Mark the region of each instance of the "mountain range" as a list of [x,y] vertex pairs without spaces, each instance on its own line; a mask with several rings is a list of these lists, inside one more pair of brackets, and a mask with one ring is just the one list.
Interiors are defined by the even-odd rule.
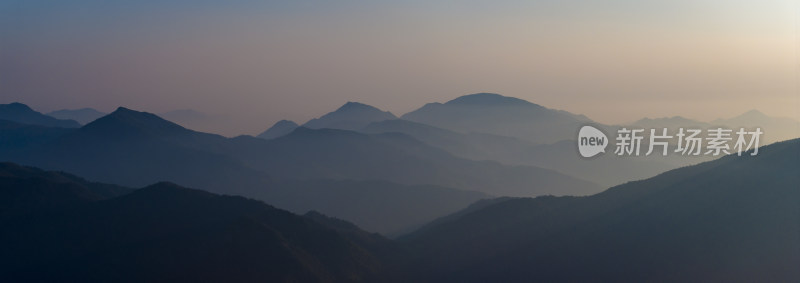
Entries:
[[[484,132],[478,127],[463,131],[398,118],[390,113],[364,104],[349,102],[335,111],[313,120],[319,129],[312,129],[289,122],[276,123],[267,139],[244,136],[233,138],[193,131],[152,114],[121,108],[78,129],[58,127],[0,120],[0,159],[57,170],[65,170],[99,181],[135,187],[140,187],[161,181],[168,181],[216,193],[240,195],[256,198],[296,213],[304,213],[314,210],[351,221],[367,230],[395,236],[436,218],[458,210],[477,200],[495,196],[583,195],[599,192],[602,188],[651,177],[671,169],[712,159],[679,157],[621,158],[609,154],[589,160],[578,157],[572,135],[560,142],[539,144],[520,135],[508,136]],[[454,118],[463,114],[479,121],[495,121],[497,112],[517,113],[522,117],[541,115],[543,121],[557,120],[552,125],[561,125],[565,121],[591,121],[583,116],[545,108],[523,100],[492,94],[476,94],[461,97],[421,112]],[[773,119],[757,112],[751,112],[743,118],[729,119],[730,124],[752,116],[765,124],[773,123],[783,130],[792,125],[790,120]],[[641,126],[666,126],[687,123],[695,120],[676,117],[668,119],[644,119],[634,124]],[[27,115],[42,115],[25,106],[15,105]],[[520,132],[530,125],[528,120],[521,120]]]
[[728,281],[767,281],[792,282],[800,278],[800,174],[800,138],[761,147],[757,155],[730,156],[666,172],[655,177],[618,186],[592,196],[542,196],[534,198],[501,198],[479,201],[462,210],[429,223],[395,241],[362,230],[356,225],[312,211],[300,216],[248,198],[218,195],[163,182],[136,189],[92,182],[66,173],[48,171],[0,162],[0,241],[10,243],[0,255],[0,281],[117,281],[122,282],[167,281],[388,282],[672,281],[689,282]]
[[510,166],[488,161],[476,161],[459,158],[439,149],[420,142],[409,136],[396,133],[369,135],[343,130],[298,128],[289,135],[269,141],[249,137],[227,138],[220,136],[192,131],[148,113],[119,108],[118,110],[83,127],[59,137],[44,145],[17,152],[16,158],[47,168],[66,170],[101,181],[133,186],[140,186],[162,180],[167,180],[215,191],[232,184],[225,180],[234,179],[239,187],[254,187],[266,178],[261,172],[290,179],[320,179],[383,180],[412,185],[434,185],[479,191],[495,195],[528,196],[544,194],[587,194],[600,189],[596,185],[549,170],[530,166]]
[[[299,213],[314,209],[338,217],[357,217],[357,223],[371,230],[391,234],[400,232],[461,208],[474,201],[491,195],[586,194],[600,190],[598,186],[550,170],[532,167],[508,166],[493,162],[480,162],[458,158],[403,135],[391,134],[373,136],[342,130],[300,128],[287,136],[269,141],[251,137],[228,138],[189,130],[152,114],[120,108],[114,112],[76,130],[47,129],[47,134],[35,134],[42,142],[6,150],[3,159],[50,169],[69,171],[99,181],[137,187],[165,180],[218,193],[241,195],[258,198]],[[336,189],[342,201],[330,204],[324,202],[322,196],[331,194],[325,188]],[[376,205],[353,205],[356,200],[373,201]],[[364,193],[376,189],[384,190],[384,194]],[[346,187],[340,185],[343,180],[355,180]],[[418,202],[417,198],[429,198],[429,202]],[[328,181],[304,182],[311,179]],[[415,205],[426,205],[410,210]],[[371,180],[389,181],[383,183]]]

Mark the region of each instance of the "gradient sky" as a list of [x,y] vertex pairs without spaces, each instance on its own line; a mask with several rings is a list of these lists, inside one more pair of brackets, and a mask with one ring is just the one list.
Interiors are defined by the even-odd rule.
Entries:
[[635,0],[453,1],[335,1],[313,0],[273,1],[238,0],[228,1],[186,0],[135,1],[91,0],[58,1],[0,0],[0,103],[20,101],[40,111],[88,107],[109,111],[121,106],[155,113],[188,108],[216,115],[222,122],[201,130],[230,135],[259,133],[281,118],[302,122],[331,111],[348,101],[360,101],[401,115],[428,102],[444,101],[469,93],[494,92],[517,97],[549,107],[586,115],[602,123],[629,122],[643,117],[682,116],[703,120],[734,116],[754,108],[771,115],[800,118],[800,69],[798,28],[800,5],[797,0],[682,0],[660,1]]

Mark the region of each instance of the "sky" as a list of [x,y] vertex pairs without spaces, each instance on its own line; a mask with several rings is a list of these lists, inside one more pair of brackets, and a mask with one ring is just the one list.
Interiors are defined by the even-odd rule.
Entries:
[[800,35],[800,0],[682,0],[660,1],[641,0],[443,1],[340,1],[306,0],[280,1],[233,0],[225,1],[191,0],[129,1],[101,0],[48,1],[32,0],[0,0],[0,103],[23,102],[42,112],[89,107],[108,112],[119,106],[156,113],[179,109],[195,109],[218,119],[201,130],[228,135],[257,134],[279,120],[288,119],[301,123],[334,110],[348,101],[358,101],[401,115],[430,102],[443,102],[470,93],[493,92],[584,115],[603,123],[626,123],[645,117],[682,116],[702,120],[731,117],[755,108],[769,115],[800,119]]

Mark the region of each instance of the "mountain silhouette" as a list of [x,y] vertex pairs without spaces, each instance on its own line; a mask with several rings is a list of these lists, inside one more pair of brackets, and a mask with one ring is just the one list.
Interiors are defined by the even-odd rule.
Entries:
[[465,95],[452,100],[444,104],[455,105],[465,105],[488,106],[523,106],[538,107],[543,110],[544,108],[530,102],[520,99],[512,97],[508,97],[493,93],[477,93],[475,94]]
[[94,121],[81,129],[82,132],[100,134],[110,134],[120,138],[137,138],[167,136],[189,135],[193,132],[175,123],[171,122],[151,113],[135,111],[124,107],[120,107],[110,114]]
[[47,113],[47,115],[60,119],[67,120],[72,120],[76,121],[82,125],[87,124],[99,118],[108,114],[97,110],[92,108],[83,108],[79,109],[64,109]]
[[398,117],[387,111],[383,111],[372,106],[356,102],[348,102],[335,111],[326,114],[318,118],[313,119],[303,124],[304,127],[314,129],[329,128],[333,129],[356,130],[360,129],[372,122],[381,121],[391,119],[395,119]]
[[[456,211],[479,199],[486,198],[486,194],[424,183],[368,182],[379,178],[366,178],[348,183],[341,183],[342,176],[325,173],[342,166],[325,157],[327,153],[306,155],[307,148],[301,145],[283,147],[262,139],[247,136],[230,138],[193,131],[149,113],[121,108],[79,129],[52,133],[49,128],[43,128],[43,133],[26,129],[0,130],[3,135],[0,139],[19,140],[22,145],[0,144],[1,159],[53,170],[64,170],[98,181],[133,187],[140,187],[161,181],[168,181],[216,193],[238,195],[256,198],[296,213],[305,213],[313,209],[335,217],[345,218],[373,231],[389,234],[397,234],[436,218]],[[355,166],[343,166],[353,170],[365,165],[357,161]],[[316,168],[314,163],[325,164],[331,168]],[[37,140],[33,144],[25,145],[25,140]],[[350,149],[341,145],[336,151]],[[314,142],[328,143],[323,139]],[[334,204],[328,199],[338,199]],[[303,175],[306,170],[314,173]],[[5,136],[12,133],[19,136]]]
[[547,281],[761,281],[796,281],[800,276],[800,239],[800,174],[800,138],[763,147],[756,156],[728,156],[709,162],[673,170],[646,180],[631,182],[589,197],[549,197],[505,199],[447,219],[407,237],[407,245],[417,254],[409,259],[423,266],[419,272],[428,276],[425,280],[471,282],[491,281],[514,282]]
[[480,93],[463,96],[445,103],[430,103],[401,117],[405,119],[463,133],[477,132],[519,138],[536,143],[550,143],[573,138],[577,129],[583,124],[592,121],[584,116],[572,114],[566,111],[554,110],[523,100],[491,93]]
[[284,136],[290,133],[299,126],[299,125],[292,121],[286,120],[281,120],[268,129],[257,136],[258,138],[267,139],[272,139]]
[[[3,229],[0,233],[0,240],[15,244],[0,255],[0,281],[62,281],[89,282],[104,281],[127,282],[158,281],[258,281],[371,282],[389,275],[382,261],[392,249],[390,242],[377,235],[364,232],[354,225],[318,214],[307,217],[295,215],[258,201],[238,197],[217,195],[202,191],[184,188],[170,183],[158,183],[118,197],[91,200],[57,208],[42,210],[38,203],[45,203],[57,195],[79,194],[72,183],[63,183],[58,174],[30,179],[30,173],[1,169],[3,183],[10,179],[22,180],[12,187],[2,186],[0,192],[15,191],[31,191],[26,209],[29,213],[0,218]],[[50,174],[39,171],[33,174]],[[5,163],[0,168],[10,167]]]
[[113,185],[90,182],[76,176],[61,172],[44,171],[37,168],[21,166],[13,163],[3,162],[0,166],[0,202],[0,219],[4,219],[36,212],[50,211],[95,201],[107,199],[129,193],[131,189]]
[[14,102],[16,103],[4,104],[0,104],[0,120],[6,120],[23,124],[37,125],[51,127],[74,128],[80,127],[79,123],[73,120],[63,120],[48,116],[33,110],[25,104]]
[[113,183],[131,187],[139,187],[165,180],[214,191],[223,187],[232,186],[225,192],[236,193],[239,188],[246,188],[266,182],[270,178],[265,174],[248,168],[233,158],[210,152],[204,149],[225,141],[224,137],[192,131],[149,113],[135,111],[121,107],[112,113],[96,120],[74,131],[64,134],[37,147],[33,147],[17,153],[13,160],[47,169],[65,170],[100,182]]

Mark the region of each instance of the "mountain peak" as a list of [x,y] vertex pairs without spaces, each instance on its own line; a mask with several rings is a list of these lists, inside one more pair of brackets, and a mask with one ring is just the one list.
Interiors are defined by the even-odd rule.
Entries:
[[267,139],[272,139],[287,135],[300,126],[293,121],[287,120],[280,120],[268,129],[257,136],[258,138]]
[[131,122],[138,122],[161,123],[172,123],[168,121],[161,118],[154,114],[148,112],[138,111],[123,107],[118,107],[117,109],[105,117],[114,117],[123,120]]
[[112,114],[115,113],[120,112],[122,113],[129,112],[146,113],[144,112],[134,111],[134,110],[124,107],[121,106],[117,108]]
[[29,110],[33,111],[28,105],[18,102],[13,102],[9,104],[7,104],[7,107],[10,109],[23,110]]
[[752,109],[738,116],[738,117],[759,118],[765,118],[769,117],[769,116],[758,110],[754,109]]
[[748,111],[734,117],[726,119],[722,118],[717,119],[711,122],[714,123],[720,124],[733,123],[740,123],[744,122],[749,124],[750,123],[755,123],[762,122],[766,120],[775,119],[769,116],[758,110],[754,109]]
[[50,127],[75,128],[80,127],[79,123],[73,120],[64,120],[45,115],[32,109],[28,106],[22,103],[16,102],[8,104],[0,104],[0,119],[14,122],[22,124],[35,125]]
[[332,115],[336,115],[350,113],[367,113],[373,115],[381,115],[387,117],[387,119],[395,119],[396,117],[392,113],[388,111],[384,111],[376,107],[366,104],[358,102],[348,101],[343,105],[333,112],[328,113],[319,118],[329,117]]
[[303,126],[313,129],[327,128],[351,130],[359,130],[370,123],[384,120],[397,119],[395,115],[390,112],[381,110],[375,107],[362,103],[349,101],[335,111],[325,114],[319,118],[313,119],[304,124]]
[[299,125],[293,121],[289,120],[281,120],[277,122],[272,126],[292,126],[296,127]]
[[453,105],[499,105],[534,105],[536,104],[517,98],[504,96],[499,94],[493,93],[477,93],[473,94],[465,95],[449,101],[444,104]]
[[156,135],[162,135],[191,132],[191,131],[181,126],[160,117],[152,113],[136,111],[125,107],[118,107],[115,111],[88,124],[81,129],[85,131],[96,132],[124,136],[141,134]]
[[483,133],[502,136],[520,138],[536,143],[550,143],[574,137],[574,129],[592,120],[584,116],[574,114],[561,110],[552,109],[520,99],[493,93],[477,93],[459,97],[443,104],[429,103],[418,109],[403,115],[401,118],[461,133]]
[[347,111],[366,111],[385,112],[373,106],[358,102],[347,101],[344,105],[343,105],[334,112]]

